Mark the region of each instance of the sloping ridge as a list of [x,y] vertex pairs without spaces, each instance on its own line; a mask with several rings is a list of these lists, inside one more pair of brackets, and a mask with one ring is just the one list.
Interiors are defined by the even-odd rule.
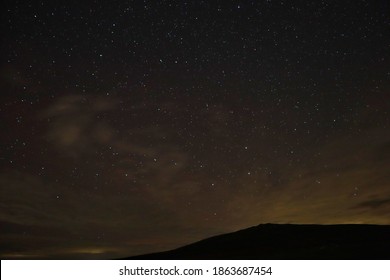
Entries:
[[298,260],[343,259],[390,259],[390,225],[349,225],[345,224],[339,225],[305,225],[283,224],[264,224],[238,231],[209,238],[174,250],[163,252],[131,257],[126,259],[226,259],[294,259]]

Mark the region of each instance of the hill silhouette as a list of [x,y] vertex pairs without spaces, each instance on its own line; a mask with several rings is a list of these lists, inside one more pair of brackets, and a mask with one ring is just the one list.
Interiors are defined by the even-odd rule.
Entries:
[[390,259],[390,225],[305,225],[283,224],[262,224],[257,226],[231,233],[215,236],[174,250],[131,257],[125,259],[195,259],[226,259],[279,259],[312,260],[331,259],[335,260],[344,259]]

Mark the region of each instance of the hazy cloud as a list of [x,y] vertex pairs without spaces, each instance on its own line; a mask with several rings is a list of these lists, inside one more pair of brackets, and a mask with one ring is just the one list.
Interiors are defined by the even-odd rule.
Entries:
[[369,200],[362,202],[355,206],[355,208],[368,208],[375,209],[382,208],[386,208],[390,207],[390,198],[386,199],[375,199]]

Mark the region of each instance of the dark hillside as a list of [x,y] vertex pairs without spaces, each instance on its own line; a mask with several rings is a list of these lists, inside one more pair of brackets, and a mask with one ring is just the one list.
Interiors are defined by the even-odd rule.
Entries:
[[264,224],[235,232],[212,237],[174,250],[163,252],[132,257],[128,259],[318,259],[390,259],[390,226],[378,225],[296,225]]

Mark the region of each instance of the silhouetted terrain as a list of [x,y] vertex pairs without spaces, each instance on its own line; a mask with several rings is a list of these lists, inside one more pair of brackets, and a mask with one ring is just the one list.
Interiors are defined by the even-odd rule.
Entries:
[[264,224],[235,232],[212,237],[174,250],[132,257],[127,259],[318,259],[390,259],[390,225],[294,225]]

